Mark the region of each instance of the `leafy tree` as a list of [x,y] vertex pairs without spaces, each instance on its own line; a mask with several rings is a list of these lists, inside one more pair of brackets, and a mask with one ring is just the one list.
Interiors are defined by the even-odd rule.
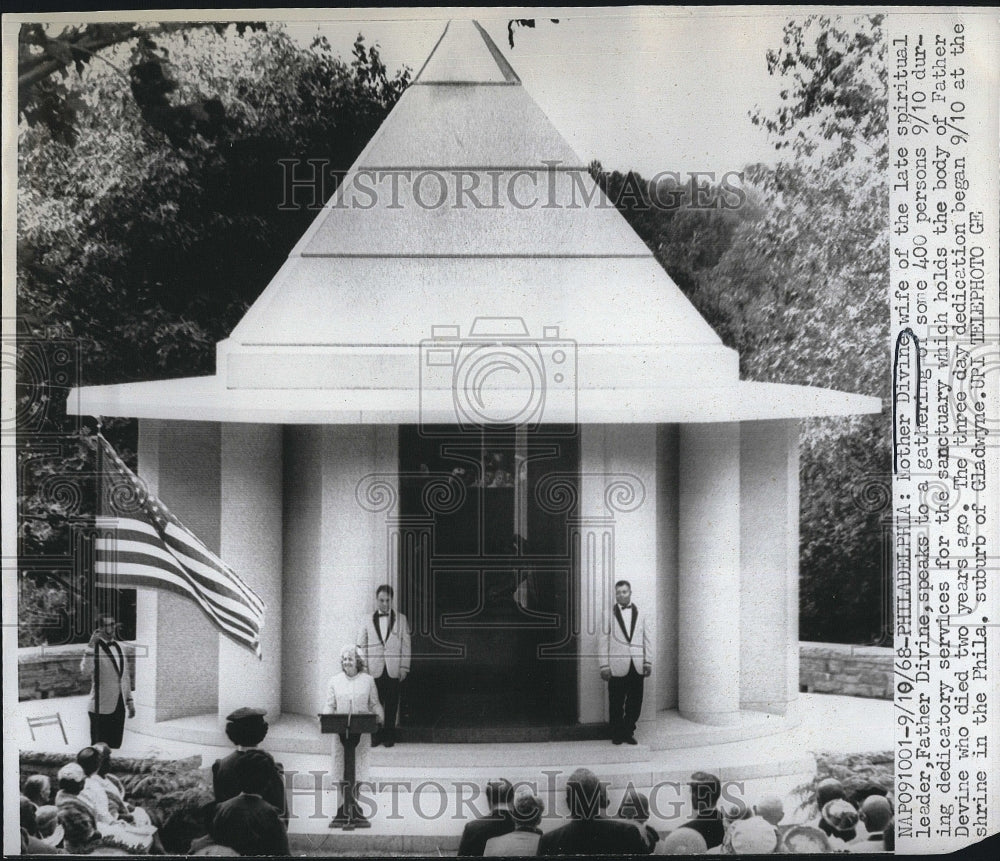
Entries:
[[[67,555],[72,524],[93,514],[95,457],[87,436],[71,433],[80,419],[66,416],[65,401],[70,386],[211,373],[215,348],[261,292],[316,213],[306,208],[282,208],[286,177],[280,160],[322,160],[334,178],[346,171],[409,83],[409,69],[389,74],[377,50],[359,35],[348,63],[336,56],[324,38],[303,49],[282,30],[255,26],[98,27],[69,30],[56,39],[37,28],[23,29],[20,74],[29,77],[20,96],[17,284],[21,359],[18,364],[19,555]],[[137,435],[134,421],[108,421],[104,434],[133,463]],[[25,587],[24,613],[49,599],[47,592]],[[54,352],[62,345],[70,359],[57,361]]]

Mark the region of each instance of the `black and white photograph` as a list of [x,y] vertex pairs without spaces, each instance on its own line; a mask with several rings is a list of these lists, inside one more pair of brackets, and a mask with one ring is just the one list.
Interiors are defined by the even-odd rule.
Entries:
[[2,590],[4,854],[332,857],[985,852],[1000,829],[1000,445],[1000,21],[995,10],[967,8],[628,6],[6,12],[3,17],[3,241]]

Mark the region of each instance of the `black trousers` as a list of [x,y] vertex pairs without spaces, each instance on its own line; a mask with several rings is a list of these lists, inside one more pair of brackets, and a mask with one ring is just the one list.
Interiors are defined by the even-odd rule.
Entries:
[[609,721],[612,739],[626,739],[634,734],[637,721],[640,715],[642,703],[644,676],[635,669],[635,665],[630,663],[629,670],[625,676],[617,677],[613,676],[608,680],[609,702]]
[[375,681],[380,701],[383,707],[385,715],[382,729],[377,735],[383,741],[395,741],[395,732],[400,690],[400,680],[392,678],[388,675],[387,671],[384,667],[382,674]]
[[113,749],[120,749],[122,742],[125,719],[125,704],[120,693],[115,711],[108,714],[100,714],[89,711],[91,744],[103,742]]

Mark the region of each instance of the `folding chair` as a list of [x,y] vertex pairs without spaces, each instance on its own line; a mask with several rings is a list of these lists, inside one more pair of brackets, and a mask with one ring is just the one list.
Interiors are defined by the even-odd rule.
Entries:
[[64,740],[64,744],[68,745],[68,739],[62,722],[60,713],[58,712],[50,715],[27,717],[27,721],[33,742],[36,740],[35,732],[35,728],[52,725],[58,725]]

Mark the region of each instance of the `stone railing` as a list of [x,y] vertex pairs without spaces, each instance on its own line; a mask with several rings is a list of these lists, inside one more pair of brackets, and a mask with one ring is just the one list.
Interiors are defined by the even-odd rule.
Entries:
[[[83,653],[87,648],[86,644],[18,648],[18,679],[19,701],[81,695],[89,693],[91,680],[80,673],[80,663]],[[127,642],[123,646],[129,666],[133,688],[135,684],[136,672],[135,650]]]
[[812,693],[831,693],[861,697],[893,699],[893,650],[887,647],[867,646],[856,646],[832,643],[800,642],[800,690]]

